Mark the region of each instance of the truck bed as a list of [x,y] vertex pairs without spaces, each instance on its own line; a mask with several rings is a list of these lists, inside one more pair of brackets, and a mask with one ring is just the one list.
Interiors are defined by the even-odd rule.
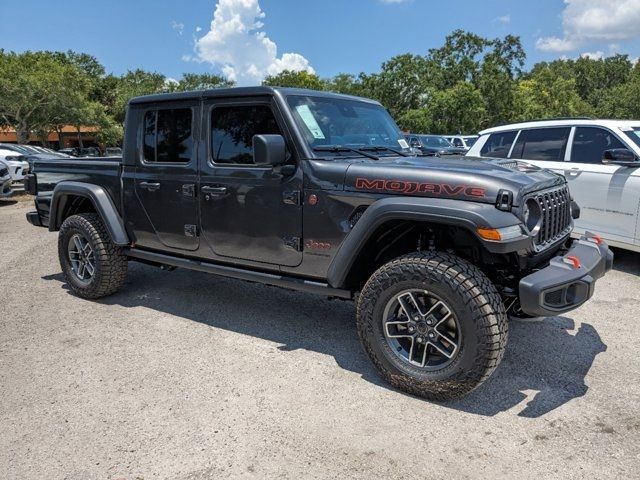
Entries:
[[81,157],[65,159],[41,159],[34,162],[32,174],[35,174],[35,181],[37,185],[38,201],[38,208],[44,225],[48,224],[48,218],[51,196],[56,185],[62,181],[75,181],[98,185],[104,188],[111,197],[117,209],[121,212],[121,193],[120,174],[122,167],[122,157],[105,157],[101,158],[91,157]]

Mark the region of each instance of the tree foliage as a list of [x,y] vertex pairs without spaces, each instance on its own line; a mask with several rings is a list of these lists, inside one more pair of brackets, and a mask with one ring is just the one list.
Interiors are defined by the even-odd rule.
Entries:
[[[457,29],[446,37],[441,47],[429,49],[424,55],[400,54],[385,61],[377,72],[341,73],[327,79],[305,71],[285,71],[265,78],[263,85],[323,90],[377,99],[386,107],[404,129],[416,132],[449,133],[473,133],[493,125],[536,118],[585,115],[620,118],[640,118],[640,63],[633,64],[625,54],[601,59],[586,58],[564,59],[537,63],[528,71],[523,70],[526,57],[519,38],[512,35],[491,39]],[[0,124],[15,127],[20,142],[26,142],[31,133],[45,139],[50,131],[59,131],[63,125],[90,125],[98,128],[97,136],[104,144],[119,143],[127,105],[131,97],[157,93],[209,89],[232,86],[232,82],[220,75],[186,73],[179,79],[171,79],[160,73],[136,69],[119,76],[109,74],[96,58],[83,53],[46,51],[17,53],[0,50]]]

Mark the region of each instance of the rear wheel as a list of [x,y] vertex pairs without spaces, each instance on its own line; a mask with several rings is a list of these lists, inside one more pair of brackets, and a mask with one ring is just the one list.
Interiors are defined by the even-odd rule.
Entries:
[[501,298],[488,278],[473,265],[453,255],[435,252],[410,254],[389,262],[374,273],[365,286],[358,300],[357,311],[358,332],[364,347],[382,377],[401,390],[435,400],[450,400],[467,394],[487,379],[500,362],[507,342],[507,319]]
[[127,259],[120,247],[114,245],[99,216],[94,213],[84,213],[69,217],[64,221],[60,229],[58,241],[58,250],[61,267],[68,285],[75,294],[83,298],[94,299],[110,295],[119,290],[125,280],[127,271]]

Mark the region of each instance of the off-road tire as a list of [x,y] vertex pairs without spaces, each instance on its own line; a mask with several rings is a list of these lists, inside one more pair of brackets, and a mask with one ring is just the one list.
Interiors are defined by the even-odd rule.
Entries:
[[[122,286],[126,278],[127,270],[127,258],[123,253],[122,248],[114,245],[100,217],[95,213],[84,213],[68,217],[63,223],[59,231],[58,244],[59,261],[68,286],[77,296],[88,299],[96,299],[110,295],[118,291]],[[88,283],[81,282],[73,272],[68,252],[68,244],[71,237],[78,233],[83,236],[90,244],[94,254],[95,262],[95,272]]]
[[[370,277],[357,301],[357,323],[358,333],[363,346],[381,376],[393,386],[411,394],[438,401],[447,401],[462,397],[476,388],[486,380],[500,363],[506,346],[508,335],[508,322],[503,303],[495,287],[485,274],[468,262],[454,255],[438,252],[408,254],[391,261],[380,268]],[[429,371],[416,367],[401,359],[393,352],[384,335],[383,314],[387,302],[402,291],[417,288],[435,293],[451,307],[459,323],[461,332],[461,345],[454,361],[440,370]]]

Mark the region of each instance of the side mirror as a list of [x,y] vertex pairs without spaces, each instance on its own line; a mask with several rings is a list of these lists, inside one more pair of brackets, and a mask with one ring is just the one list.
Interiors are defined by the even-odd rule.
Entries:
[[257,165],[276,166],[284,164],[286,161],[286,144],[282,135],[256,135],[252,138],[254,162]]
[[633,152],[627,149],[623,148],[616,149],[604,150],[603,155],[602,163],[607,164],[631,167],[636,166],[640,167],[640,162],[636,156]]
[[411,142],[410,146],[414,148],[418,148],[420,147],[420,143],[416,141],[412,141],[414,142]]

